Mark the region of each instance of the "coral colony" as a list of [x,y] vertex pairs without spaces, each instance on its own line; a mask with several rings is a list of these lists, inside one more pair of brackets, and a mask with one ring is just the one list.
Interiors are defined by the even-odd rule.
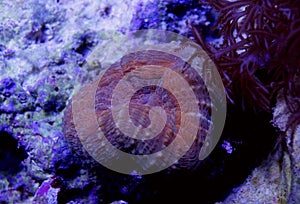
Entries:
[[[119,204],[146,203],[256,203],[300,203],[300,67],[300,0],[209,0],[205,1],[187,0],[100,0],[96,1],[74,0],[67,1],[41,0],[16,1],[4,0],[0,2],[0,203],[48,204],[103,203]],[[103,161],[109,162],[116,155],[101,146],[102,142],[107,140],[116,148],[132,156],[155,155],[154,160],[148,160],[141,168],[150,169],[160,161],[166,168],[144,175],[137,169],[129,169],[127,173],[120,173],[107,167]],[[206,132],[221,124],[213,123],[213,113],[221,106],[215,102],[224,103],[227,109],[225,125],[211,153],[199,161],[199,154],[209,143]],[[196,141],[189,145],[186,140],[179,138],[178,146],[188,150],[168,164],[170,158],[159,154],[160,150],[171,145],[189,117],[196,119],[188,122],[190,132],[197,131],[193,136]],[[213,97],[222,93],[207,85],[192,68],[196,63],[217,68],[226,100]],[[190,44],[165,52],[150,49],[142,51],[137,49],[163,39],[173,46],[184,38],[191,40]],[[128,119],[124,131],[138,138],[128,138],[122,130],[122,123],[114,123],[116,116],[127,116],[127,111],[111,111],[112,100],[121,109],[126,98],[124,94],[133,90],[133,94],[128,103]],[[128,88],[123,84],[119,95],[113,94],[113,90],[118,88],[117,82],[130,73],[135,73],[127,79],[134,88],[145,84],[140,78],[145,77],[153,82],[137,90]],[[182,37],[171,38],[171,42],[167,35],[152,35],[151,42],[140,34],[129,35],[135,31],[152,29],[170,32]],[[137,137],[141,128],[150,129],[153,125],[158,131],[157,136],[146,140]],[[176,72],[184,81],[176,80],[170,75],[162,75],[163,81],[157,80],[163,72],[156,67],[165,67]],[[201,48],[210,60],[190,56],[196,46]],[[95,115],[81,114],[91,110],[81,105],[93,101],[95,109]],[[101,129],[104,133],[106,140],[99,140],[98,132],[90,128]],[[183,116],[183,104],[187,104],[192,112]],[[156,85],[169,85],[174,92]],[[146,74],[140,74],[140,67],[146,67]],[[188,55],[193,63],[184,63]],[[116,163],[127,168],[130,163]],[[184,97],[179,100],[177,93],[184,93]],[[125,41],[119,36],[131,36]],[[186,93],[195,93],[195,97],[189,97]],[[80,137],[81,132],[86,133],[86,137]],[[197,99],[199,103],[193,103],[193,99]],[[92,155],[102,155],[98,159]],[[174,53],[181,53],[181,58]]]

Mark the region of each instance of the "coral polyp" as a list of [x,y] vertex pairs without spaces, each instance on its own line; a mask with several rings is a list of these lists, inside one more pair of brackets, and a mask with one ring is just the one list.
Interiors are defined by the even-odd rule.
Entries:
[[[124,56],[117,62],[108,69],[97,83],[97,87],[95,95],[95,107],[88,107],[95,109],[96,119],[99,123],[99,127],[102,131],[105,138],[116,148],[131,155],[154,155],[152,161],[168,159],[160,155],[159,152],[173,143],[176,137],[180,138],[175,144],[180,148],[186,148],[191,146],[174,167],[183,168],[190,168],[199,164],[199,154],[209,130],[211,123],[211,103],[208,91],[203,81],[195,69],[192,68],[188,63],[173,55],[159,51],[151,50],[139,51]],[[64,127],[65,135],[76,145],[72,145],[77,151],[80,146],[76,129],[73,119],[74,111],[70,102],[65,114]],[[90,140],[93,144],[86,143],[85,146],[92,151],[108,151],[104,148],[98,146],[104,142],[100,140]],[[98,155],[91,155],[101,161],[106,158],[97,158],[101,155],[105,155],[103,152]],[[161,67],[175,73],[169,76]],[[171,79],[167,77],[182,76],[182,80]],[[169,154],[174,153],[176,155],[175,147],[171,148]],[[127,76],[126,80],[125,85],[120,85],[124,77]],[[186,86],[192,87],[189,90],[182,89]],[[86,138],[79,139],[83,141],[89,140]],[[91,137],[91,135],[85,135],[82,137]],[[185,139],[189,137],[193,138],[193,140]],[[162,87],[155,85],[159,83]],[[129,101],[125,98],[129,96]],[[83,100],[77,98],[74,100]],[[145,139],[136,139],[140,137]],[[193,104],[196,99],[197,103]]]

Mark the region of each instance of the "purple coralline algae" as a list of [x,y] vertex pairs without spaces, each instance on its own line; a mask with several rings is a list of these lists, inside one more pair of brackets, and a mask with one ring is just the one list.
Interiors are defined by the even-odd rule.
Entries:
[[27,93],[26,93],[24,89],[11,78],[7,77],[9,78],[3,78],[0,82],[0,99],[1,103],[0,107],[0,111],[6,113],[19,113],[24,112],[28,110],[33,109],[33,100],[31,96]]
[[60,178],[51,178],[49,179],[44,181],[38,189],[35,194],[33,199],[33,203],[40,203],[57,204],[58,202],[57,198],[58,196],[59,191],[60,193],[60,188],[59,184],[60,182]]

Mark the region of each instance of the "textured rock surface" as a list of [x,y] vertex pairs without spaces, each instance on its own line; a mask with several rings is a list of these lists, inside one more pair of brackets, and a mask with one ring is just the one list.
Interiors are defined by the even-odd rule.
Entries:
[[[84,196],[88,198],[91,191],[91,200],[97,202],[90,184],[94,179],[79,163],[72,155],[62,133],[62,115],[68,99],[75,88],[84,82],[93,78],[96,73],[85,65],[85,57],[93,46],[106,37],[106,30],[115,30],[124,31],[128,30],[136,3],[144,1],[98,1],[92,2],[80,1],[45,1],[31,0],[26,2],[20,1],[1,1],[0,6],[0,124],[1,140],[0,199],[0,203],[53,203],[58,202],[63,203],[80,197],[84,203]],[[61,175],[68,181],[62,187],[63,196],[59,196],[58,191],[43,194],[44,198],[40,198],[40,192],[47,181],[56,175]],[[75,189],[88,189],[86,193],[72,193]],[[16,147],[4,146],[8,142],[15,141]],[[13,159],[12,163],[7,161]],[[71,193],[73,197],[67,196]]]
[[287,166],[283,166],[285,177],[285,181],[286,179],[288,185],[286,190],[287,192],[287,201],[290,203],[300,203],[300,124],[299,117],[296,121],[294,126],[287,127],[288,118],[291,114],[281,94],[279,98],[278,96],[278,101],[276,109],[274,111],[274,124],[281,130],[287,132],[283,135],[285,138],[283,141],[283,146],[285,157],[286,162],[282,164],[287,164]]
[[234,203],[268,203],[272,204],[285,203],[299,203],[300,194],[299,193],[300,184],[299,180],[300,150],[300,124],[296,125],[294,130],[287,127],[287,122],[291,113],[288,108],[282,94],[278,96],[278,101],[273,113],[273,121],[274,126],[278,127],[281,132],[281,138],[278,142],[277,146],[267,160],[260,166],[255,169],[244,183],[233,191],[233,193],[224,201],[219,203],[229,204]]

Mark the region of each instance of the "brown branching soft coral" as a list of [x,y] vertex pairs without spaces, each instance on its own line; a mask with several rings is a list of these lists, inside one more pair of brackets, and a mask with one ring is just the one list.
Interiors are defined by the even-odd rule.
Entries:
[[218,20],[213,29],[219,30],[219,35],[223,37],[223,42],[220,46],[216,46],[206,41],[197,25],[192,25],[192,30],[196,40],[209,54],[215,62],[219,70],[226,88],[228,98],[233,103],[242,105],[245,108],[249,107],[259,110],[265,110],[270,111],[272,107],[271,103],[275,98],[279,90],[283,89],[290,111],[294,113],[293,120],[296,115],[300,115],[300,87],[296,85],[295,80],[296,77],[300,78],[300,0],[206,0],[199,3],[211,5],[219,14]]

